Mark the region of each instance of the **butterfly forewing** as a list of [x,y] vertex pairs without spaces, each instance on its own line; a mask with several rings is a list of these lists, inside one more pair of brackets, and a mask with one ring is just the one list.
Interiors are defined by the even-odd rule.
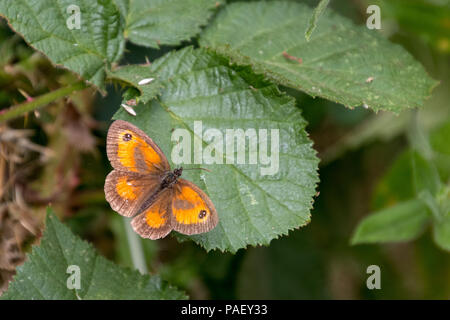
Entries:
[[112,166],[118,170],[138,173],[147,175],[148,174],[160,175],[165,172],[170,170],[169,164],[165,156],[158,146],[141,130],[133,125],[125,121],[119,120],[113,122],[108,131],[107,142],[107,154]]
[[122,215],[128,217],[132,217],[138,213],[142,205],[147,198],[158,190],[160,186],[159,178],[150,176],[145,176],[134,173],[115,170],[109,173],[106,179],[104,188],[106,200],[109,202],[112,209]]

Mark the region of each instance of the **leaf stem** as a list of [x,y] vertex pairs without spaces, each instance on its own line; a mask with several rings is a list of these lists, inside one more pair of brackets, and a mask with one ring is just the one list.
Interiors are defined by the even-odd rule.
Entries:
[[45,106],[50,103],[58,99],[68,95],[75,91],[81,90],[87,87],[83,81],[78,82],[58,89],[42,95],[38,97],[34,98],[30,101],[25,102],[0,111],[0,123],[22,116],[28,112],[33,111]]
[[148,270],[146,264],[141,241],[136,234],[132,228],[130,223],[130,219],[123,217],[123,221],[125,226],[127,238],[130,250],[133,266],[142,274],[147,274]]
[[317,6],[314,10],[312,15],[309,21],[309,25],[306,31],[305,32],[305,38],[309,43],[311,36],[317,25],[317,23],[321,15],[323,14],[329,3],[329,0],[321,0]]

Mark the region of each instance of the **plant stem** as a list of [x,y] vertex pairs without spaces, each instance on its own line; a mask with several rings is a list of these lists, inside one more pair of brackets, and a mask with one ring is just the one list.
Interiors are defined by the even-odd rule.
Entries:
[[22,116],[27,113],[38,109],[45,106],[50,103],[71,93],[82,89],[86,88],[85,83],[81,81],[58,89],[35,98],[31,101],[16,105],[4,110],[0,110],[0,123]]
[[141,274],[147,274],[148,270],[146,264],[141,241],[136,234],[132,228],[130,223],[130,219],[123,217],[123,220],[125,227],[129,246],[133,265]]
[[413,109],[415,110],[411,110],[411,117],[409,125],[407,128],[406,135],[408,139],[410,147],[420,153],[426,160],[431,161],[434,156],[433,151],[430,145],[429,140],[420,123],[419,122],[419,114],[417,109]]

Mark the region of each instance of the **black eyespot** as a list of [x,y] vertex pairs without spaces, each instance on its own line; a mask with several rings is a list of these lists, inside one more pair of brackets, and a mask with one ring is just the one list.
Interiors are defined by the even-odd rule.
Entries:
[[132,135],[128,133],[126,133],[123,137],[123,141],[130,141],[132,139]]
[[206,215],[207,214],[206,210],[201,210],[199,213],[198,217],[200,218],[198,219],[203,219]]

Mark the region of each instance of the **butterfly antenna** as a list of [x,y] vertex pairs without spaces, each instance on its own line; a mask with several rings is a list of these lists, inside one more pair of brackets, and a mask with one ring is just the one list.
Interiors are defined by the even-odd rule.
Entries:
[[183,171],[188,170],[204,170],[210,172],[211,172],[211,170],[204,168],[186,168],[188,169],[183,168]]

